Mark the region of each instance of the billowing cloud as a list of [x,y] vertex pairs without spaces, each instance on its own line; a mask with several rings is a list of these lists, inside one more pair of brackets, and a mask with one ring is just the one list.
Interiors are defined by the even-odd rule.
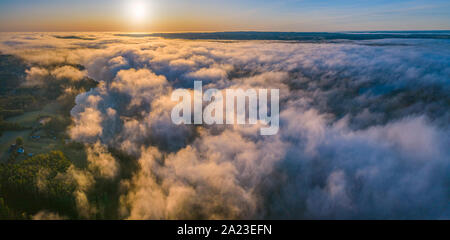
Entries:
[[95,206],[91,205],[89,201],[88,202],[87,191],[92,187],[95,182],[94,177],[90,172],[82,170],[75,168],[72,164],[69,168],[66,173],[60,175],[56,177],[62,179],[67,183],[69,183],[77,187],[73,193],[75,200],[77,209],[80,216],[84,218],[89,218],[93,216],[98,212]]
[[86,77],[86,71],[81,71],[74,67],[67,65],[58,67],[52,69],[48,69],[44,67],[32,67],[26,70],[25,69],[26,76],[26,80],[24,83],[25,86],[31,86],[42,85],[49,82],[52,79],[60,80],[64,79],[68,79],[72,81],[78,81]]
[[69,79],[75,81],[81,80],[82,79],[86,76],[86,72],[85,71],[81,71],[78,69],[74,67],[66,65],[66,66],[59,67],[52,70],[51,73],[55,78],[60,79]]
[[117,176],[119,171],[119,167],[117,162],[115,158],[109,153],[106,147],[97,142],[91,146],[87,146],[87,154],[88,168],[93,172],[102,177],[111,179]]
[[[86,71],[72,72],[73,68],[65,67],[57,73],[68,78],[88,76],[99,82],[99,86],[77,96],[76,105],[71,112],[74,123],[68,130],[72,139],[88,144],[88,160],[91,173],[72,172],[79,186],[76,197],[79,210],[86,219],[96,213],[96,209],[89,205],[85,192],[92,184],[94,174],[109,179],[118,178],[119,164],[108,151],[109,147],[121,150],[138,159],[138,168],[129,179],[120,179],[121,187],[119,214],[124,219],[232,219],[236,218],[315,219],[384,219],[449,218],[450,127],[450,112],[450,53],[448,40],[384,40],[307,43],[272,41],[245,41],[221,42],[170,40],[157,38],[136,38],[99,33],[88,45],[80,39],[54,39],[43,33],[34,40],[23,40],[22,49],[3,44],[2,51],[20,56],[27,61],[40,66],[29,68],[27,78],[31,83],[49,74],[58,75],[50,64],[81,64]],[[259,136],[256,126],[214,126],[175,125],[171,123],[170,112],[175,103],[170,101],[170,93],[178,87],[193,88],[193,80],[203,80],[205,88],[280,88],[280,132],[274,136]],[[43,41],[51,51],[42,49]]]
[[41,211],[32,216],[33,221],[34,220],[63,220],[67,218],[63,217],[56,213],[45,211]]
[[47,69],[43,68],[35,67],[31,67],[33,68],[28,69],[25,71],[27,75],[26,76],[26,81],[24,85],[29,86],[34,86],[43,84],[45,80],[49,75],[49,71]]

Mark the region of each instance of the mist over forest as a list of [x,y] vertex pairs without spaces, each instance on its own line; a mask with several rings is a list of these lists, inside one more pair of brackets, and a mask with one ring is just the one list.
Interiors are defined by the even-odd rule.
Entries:
[[[448,31],[430,32],[302,33],[265,33],[245,32],[223,33],[133,34],[101,33],[0,33],[0,219],[446,219],[450,218],[450,44]],[[202,81],[204,89],[280,89],[280,129],[276,136],[260,136],[258,125],[174,125],[171,120],[171,110],[177,103],[171,101],[171,93],[178,88],[192,89],[194,81]]]

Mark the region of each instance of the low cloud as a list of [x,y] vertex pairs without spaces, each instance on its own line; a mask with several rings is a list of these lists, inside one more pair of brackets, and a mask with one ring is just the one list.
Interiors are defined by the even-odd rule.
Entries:
[[117,162],[115,158],[109,153],[106,147],[97,142],[91,146],[87,146],[87,154],[88,168],[97,175],[104,178],[111,179],[117,176],[119,171],[119,167]]
[[63,67],[59,67],[52,70],[51,73],[55,78],[60,79],[69,79],[73,81],[77,81],[83,79],[86,75],[86,71],[81,71],[78,69],[71,66],[61,66]]
[[[48,75],[73,79],[88,76],[99,82],[98,87],[77,96],[76,105],[71,112],[74,122],[68,131],[72,139],[89,144],[88,159],[91,173],[85,175],[75,171],[71,174],[79,186],[76,198],[80,214],[88,218],[98,210],[89,205],[85,193],[92,184],[94,174],[110,180],[118,176],[119,163],[106,151],[110,147],[119,149],[138,159],[138,169],[130,179],[121,179],[120,216],[127,219],[249,219],[258,218],[283,219],[437,219],[450,217],[449,199],[450,139],[450,100],[448,95],[450,75],[450,49],[446,40],[392,40],[348,41],[341,43],[299,43],[272,41],[217,42],[172,40],[146,37],[139,38],[119,37],[108,34],[98,34],[88,41],[75,38],[59,39],[42,34],[33,40],[23,39],[20,50],[13,45],[1,44],[2,51],[18,55],[27,61],[40,66],[27,69],[28,84],[42,81]],[[174,103],[169,101],[171,92],[178,87],[193,88],[193,80],[204,80],[204,88],[280,88],[280,133],[269,137],[260,136],[256,128],[249,126],[209,126],[175,125],[171,123],[170,112]],[[86,68],[81,72],[68,64],[80,64]],[[54,70],[49,63],[62,65]]]
[[35,67],[31,67],[33,68],[28,69],[25,71],[26,75],[26,81],[24,85],[27,86],[31,86],[42,85],[45,81],[46,78],[49,77],[49,72],[47,69],[43,68]]
[[64,217],[63,217],[56,213],[45,211],[41,211],[32,216],[32,220],[64,220],[68,218]]

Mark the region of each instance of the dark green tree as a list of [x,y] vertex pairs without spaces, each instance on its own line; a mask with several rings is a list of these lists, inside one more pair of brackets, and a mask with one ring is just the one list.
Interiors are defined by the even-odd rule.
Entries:
[[17,137],[16,140],[16,145],[19,146],[23,146],[24,141],[23,140],[21,137]]

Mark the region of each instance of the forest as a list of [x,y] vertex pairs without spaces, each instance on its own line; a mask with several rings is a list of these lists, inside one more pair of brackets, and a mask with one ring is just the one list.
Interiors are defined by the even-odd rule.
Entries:
[[[33,219],[36,214],[43,211],[53,212],[59,214],[60,218],[78,219],[83,218],[77,209],[80,204],[76,194],[86,189],[80,189],[77,178],[84,174],[88,177],[93,177],[84,173],[86,166],[86,148],[84,144],[68,141],[66,130],[72,123],[70,112],[74,104],[76,93],[87,91],[97,85],[95,81],[86,77],[80,81],[74,82],[69,79],[57,79],[49,76],[43,84],[29,86],[25,84],[25,69],[32,67],[13,55],[0,55],[0,121],[0,145],[4,151],[0,153],[0,219]],[[110,199],[118,199],[117,192],[119,182],[96,180],[94,186],[83,192],[91,204],[102,211],[98,211],[98,218],[117,218],[117,211],[106,211],[110,209],[117,209],[118,202]],[[132,162],[127,155],[113,149],[109,152],[125,162]],[[8,141],[7,135],[18,136]],[[73,93],[67,93],[66,89],[74,89]],[[131,169],[128,163],[124,165],[127,169]],[[81,70],[83,66],[73,66]],[[122,174],[127,174],[127,170],[123,170]]]

